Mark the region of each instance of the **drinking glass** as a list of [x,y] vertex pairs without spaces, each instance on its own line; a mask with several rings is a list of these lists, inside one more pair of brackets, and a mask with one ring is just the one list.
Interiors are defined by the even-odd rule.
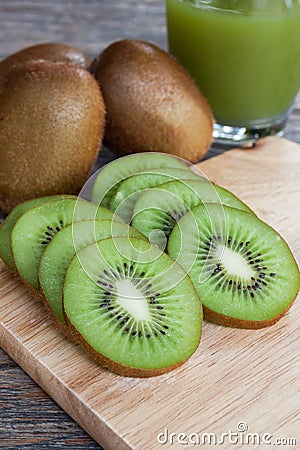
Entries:
[[273,134],[282,135],[285,124],[300,86],[300,0],[166,0],[169,50],[190,73],[207,99],[215,115],[214,137],[217,142],[242,145],[254,142],[260,137]]

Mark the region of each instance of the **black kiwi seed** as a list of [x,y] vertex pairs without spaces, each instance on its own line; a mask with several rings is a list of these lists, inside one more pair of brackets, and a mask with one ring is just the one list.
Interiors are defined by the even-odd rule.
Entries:
[[48,225],[45,232],[44,231],[45,238],[41,242],[42,245],[48,245],[52,240],[52,239],[55,235],[58,232],[62,229],[64,225],[62,220],[59,221],[59,226],[56,226],[55,229],[52,227]]
[[[273,277],[277,275],[273,272],[267,275],[264,271],[267,271],[267,266],[259,265],[259,264],[264,262],[261,257],[261,253],[251,250],[251,242],[249,241],[243,241],[239,242],[233,239],[230,236],[224,240],[228,247],[234,248],[242,254],[250,265],[255,266],[253,267],[257,273],[257,277],[253,276],[251,277],[252,285],[248,284],[243,284],[243,282],[237,281],[228,277],[220,262],[217,262],[212,270],[211,275],[214,276],[217,281],[219,287],[224,291],[226,290],[226,286],[235,292],[244,294],[247,296],[249,291],[251,298],[255,298],[255,291],[262,289],[262,285],[266,286],[269,284],[263,281],[267,276]],[[206,255],[211,251],[217,248],[217,241],[221,241],[221,235],[211,235],[209,239],[205,241],[203,246],[200,245],[198,251],[199,259],[205,259],[205,257],[209,260],[215,259],[215,255]],[[250,246],[245,252],[244,248]],[[225,276],[225,285],[223,280]]]

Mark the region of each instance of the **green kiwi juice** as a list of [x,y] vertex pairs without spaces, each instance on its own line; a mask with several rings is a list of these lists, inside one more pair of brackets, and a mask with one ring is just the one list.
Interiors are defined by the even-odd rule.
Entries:
[[226,0],[166,0],[169,47],[171,53],[187,68],[210,103],[217,122],[234,126],[258,126],[262,124],[270,124],[288,114],[300,85],[300,0],[270,0],[266,1]]

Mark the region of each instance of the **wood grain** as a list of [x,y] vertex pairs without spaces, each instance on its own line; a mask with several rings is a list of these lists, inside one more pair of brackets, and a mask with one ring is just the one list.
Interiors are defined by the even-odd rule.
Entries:
[[[167,428],[170,433],[216,433],[219,437],[230,430],[236,431],[237,422],[245,421],[251,433],[271,433],[275,438],[292,437],[300,439],[299,428],[299,391],[298,387],[299,363],[299,302],[295,303],[289,313],[277,324],[271,328],[256,331],[229,329],[205,322],[201,344],[195,355],[182,367],[167,375],[146,380],[123,378],[105,371],[86,356],[82,350],[65,339],[49,320],[42,305],[35,301],[3,265],[0,265],[0,341],[2,348],[12,356],[49,395],[59,404],[98,442],[106,449],[127,449],[132,448],[144,450],[161,448],[156,436]],[[300,257],[300,213],[298,208],[300,180],[300,146],[278,138],[266,138],[253,150],[234,150],[200,164],[200,169],[213,180],[231,189],[250,205],[258,214],[278,230],[288,241],[298,261]],[[227,442],[219,448],[232,450],[232,444]],[[171,446],[167,444],[163,448],[182,448],[179,444]]]

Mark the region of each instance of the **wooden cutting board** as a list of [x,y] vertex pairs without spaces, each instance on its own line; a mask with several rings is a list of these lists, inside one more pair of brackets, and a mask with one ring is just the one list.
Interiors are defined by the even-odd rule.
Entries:
[[[184,366],[169,374],[150,379],[138,379],[124,378],[105,371],[84,354],[82,350],[68,341],[52,324],[48,318],[42,305],[35,300],[1,263],[0,268],[0,345],[21,367],[105,449],[123,449],[150,450],[162,448],[178,449],[187,447],[182,444],[190,439],[192,448],[198,447],[192,444],[202,439],[204,433],[212,433],[211,439],[217,439],[219,449],[242,448],[241,440],[251,433],[257,433],[261,441],[266,433],[273,436],[268,440],[273,444],[277,438],[295,438],[299,447],[300,440],[299,347],[300,325],[299,313],[300,305],[297,300],[289,313],[278,323],[271,328],[256,331],[225,328],[209,323],[204,323],[203,336],[199,349]],[[259,216],[267,221],[282,234],[291,247],[299,263],[300,257],[300,145],[278,138],[263,139],[254,149],[231,151],[199,164],[200,170],[212,180],[230,189],[253,208]],[[239,439],[239,444],[233,444],[225,435],[222,445],[222,433],[238,433],[230,439]],[[271,448],[268,444],[255,445],[251,440],[249,448]],[[200,448],[213,448],[207,443]]]

